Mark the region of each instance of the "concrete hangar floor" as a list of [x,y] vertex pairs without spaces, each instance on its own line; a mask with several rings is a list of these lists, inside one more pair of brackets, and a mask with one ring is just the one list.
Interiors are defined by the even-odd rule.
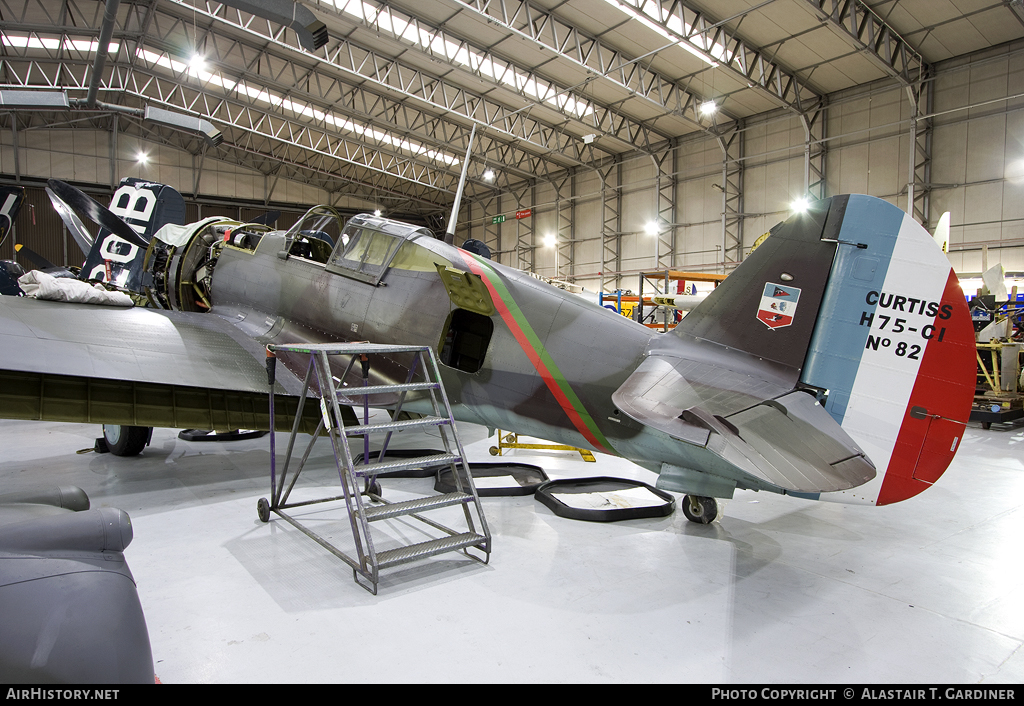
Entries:
[[[135,539],[125,551],[145,612],[158,680],[166,683],[393,682],[907,683],[1024,684],[1024,568],[1018,546],[1024,531],[1024,428],[969,428],[960,452],[938,485],[917,498],[886,508],[847,506],[739,491],[717,522],[703,526],[688,522],[678,508],[670,517],[607,523],[584,522],[557,516],[532,496],[483,498],[494,548],[487,566],[452,553],[383,572],[377,597],[354,584],[351,569],[275,515],[267,525],[257,519],[256,501],[269,493],[269,438],[223,443],[183,442],[173,430],[156,429],[150,446],[136,459],[75,452],[92,446],[101,429],[88,425],[1,421],[0,488],[7,493],[42,484],[81,486],[96,507],[120,507],[132,517]],[[653,474],[622,460],[599,455],[595,464],[568,452],[514,450],[509,458],[542,466],[552,479],[606,475],[654,482]],[[305,473],[302,481],[338,489],[330,446],[324,438],[313,448],[318,470]],[[494,461],[485,430],[459,425],[470,462]],[[430,492],[431,479],[384,479],[384,493]],[[431,440],[408,435],[400,444],[426,447]]]

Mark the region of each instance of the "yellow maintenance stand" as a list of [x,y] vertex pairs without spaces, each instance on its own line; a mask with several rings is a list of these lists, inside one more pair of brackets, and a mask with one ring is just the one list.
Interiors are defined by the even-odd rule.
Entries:
[[492,456],[501,456],[504,449],[525,449],[548,450],[571,451],[579,453],[585,462],[596,462],[596,459],[591,451],[584,449],[568,445],[535,443],[531,444],[523,443],[519,443],[519,439],[518,434],[514,433],[505,434],[499,429],[497,431],[498,441],[498,445],[490,447],[489,452]]

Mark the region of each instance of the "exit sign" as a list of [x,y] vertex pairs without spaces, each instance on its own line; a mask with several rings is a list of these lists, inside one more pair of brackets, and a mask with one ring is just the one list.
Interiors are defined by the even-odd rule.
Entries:
[[523,219],[532,216],[532,209],[524,209],[522,210],[517,210],[515,216],[516,219]]
[[506,219],[505,215],[497,215],[499,216],[494,216],[492,219],[492,224],[496,224],[503,223]]

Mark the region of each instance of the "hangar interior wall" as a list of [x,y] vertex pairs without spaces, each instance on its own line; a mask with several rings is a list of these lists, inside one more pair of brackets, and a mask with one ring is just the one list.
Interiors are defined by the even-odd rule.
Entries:
[[[464,202],[457,241],[471,237],[487,242],[501,262],[596,289],[636,288],[638,272],[666,268],[725,273],[735,265],[737,250],[728,252],[727,230],[739,235],[745,254],[755,239],[788,215],[792,201],[805,193],[805,132],[798,117],[780,110],[744,121],[741,146],[725,163],[719,140],[703,132],[671,140],[654,154],[639,154],[521,186],[515,190]],[[914,185],[927,193],[926,227],[931,230],[943,211],[951,211],[950,261],[960,276],[981,273],[984,245],[989,265],[1002,262],[1007,272],[1024,272],[1024,42],[1016,42],[936,65],[930,82],[931,106],[917,126],[931,129],[931,170],[929,182]],[[137,176],[167,183],[186,193],[255,204],[262,202],[297,204],[296,212],[318,203],[371,211],[375,205],[284,179],[274,180],[258,172],[121,134],[113,145],[109,132],[56,128],[0,132],[0,174],[39,179],[53,177],[108,188],[123,176]],[[890,81],[859,87],[828,96],[824,129],[825,194],[864,193],[881,197],[906,210],[911,167],[913,109],[906,90]],[[736,180],[742,199],[728,202],[736,213],[731,225],[725,222],[727,196],[722,190],[725,167],[742,170]],[[15,241],[32,244],[35,230],[52,227],[37,207],[34,224],[23,213]],[[14,239],[0,246],[0,258],[12,258]],[[516,209],[533,209],[530,218],[514,219]],[[659,216],[659,234],[652,234],[646,226]],[[135,159],[140,151],[149,155],[145,165]],[[499,214],[507,215],[504,224],[490,223]],[[220,214],[209,206],[201,215]]]
[[[944,211],[951,211],[950,261],[961,276],[982,272],[982,245],[988,245],[988,265],[1001,262],[1008,272],[1024,272],[1024,43],[1016,42],[938,65],[930,82],[932,112],[920,111],[919,130],[931,129],[931,180],[914,185],[928,197],[926,227],[931,231]],[[656,212],[655,167],[650,155],[637,155],[604,169],[579,170],[575,175],[572,229],[558,229],[572,245],[572,258],[565,243],[558,245],[557,273],[555,248],[547,243],[556,229],[554,184],[537,180],[533,202],[509,194],[473,204],[468,213],[467,236],[484,240],[501,253],[500,260],[508,265],[532,258],[537,273],[571,280],[595,290],[609,271],[618,271],[620,287],[635,288],[638,272],[658,269],[653,236],[644,228]],[[907,211],[914,110],[906,90],[890,81],[828,95],[824,135],[826,194],[863,193],[883,198]],[[672,193],[674,219],[661,229],[673,229],[676,248],[668,264],[677,269],[716,272],[728,271],[732,265],[723,260],[723,151],[713,136],[701,134],[682,138],[662,151],[672,153],[663,161],[675,183]],[[781,111],[747,120],[743,128],[741,232],[745,253],[757,238],[790,213],[790,204],[805,193],[805,134],[799,118]],[[516,209],[533,208],[533,223],[527,226],[510,218]],[[531,229],[533,254],[524,256],[521,231]],[[607,237],[615,235],[620,243],[616,254],[606,244]],[[504,224],[490,225],[492,215],[509,214]]]

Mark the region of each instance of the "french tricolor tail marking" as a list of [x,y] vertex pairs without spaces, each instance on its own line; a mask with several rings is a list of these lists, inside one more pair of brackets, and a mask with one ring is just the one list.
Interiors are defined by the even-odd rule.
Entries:
[[[820,499],[840,502],[884,505],[907,499],[926,489],[939,478],[954,457],[969,415],[974,390],[975,352],[973,329],[966,303],[947,258],[921,226],[893,206],[851,198],[842,227],[841,240],[867,243],[865,250],[842,252],[833,271],[839,296],[833,296],[828,308],[830,317],[823,327],[826,333],[812,345],[807,367],[809,382],[830,389],[827,408],[876,466],[877,474],[871,482],[851,490],[820,495]],[[867,258],[875,258],[872,275],[865,263]]]
[[894,503],[916,495],[936,481],[952,459],[969,414],[974,384],[974,341],[969,312],[955,276],[946,259],[925,231],[908,216],[904,216],[881,289],[867,292],[860,324],[868,328],[867,339],[842,425],[868,454],[879,474],[866,486],[845,494],[878,505]]

